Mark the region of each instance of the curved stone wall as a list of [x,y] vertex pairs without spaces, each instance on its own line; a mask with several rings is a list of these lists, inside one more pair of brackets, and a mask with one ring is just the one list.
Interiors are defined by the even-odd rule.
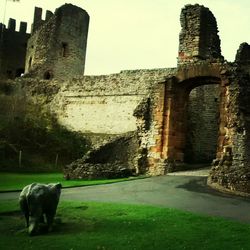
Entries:
[[65,4],[56,10],[54,14],[49,16],[48,19],[41,23],[32,34],[28,42],[26,60],[25,73],[29,73],[29,75],[42,79],[46,79],[48,80],[54,78],[65,79],[74,77],[76,75],[84,75],[85,60],[87,41],[88,28],[89,20],[89,16],[85,10],[70,4]]

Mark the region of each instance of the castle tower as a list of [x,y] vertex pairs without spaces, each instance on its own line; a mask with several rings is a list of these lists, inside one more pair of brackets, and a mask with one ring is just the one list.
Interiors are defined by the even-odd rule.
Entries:
[[66,4],[56,9],[54,14],[50,12],[46,11],[46,20],[41,20],[42,12],[42,8],[36,8],[35,10],[34,21],[32,27],[32,35],[28,42],[28,45],[26,59],[25,73],[28,73],[32,76],[42,79],[50,79],[54,78],[63,79],[70,78],[75,76],[84,74],[87,40],[89,20],[89,14],[84,10],[71,4]]
[[27,22],[20,22],[20,27],[18,31],[16,29],[16,20],[11,18],[10,17],[7,28],[4,24],[0,24],[0,78],[11,78],[19,77],[23,72],[24,74],[25,62],[26,48],[28,39],[31,35],[26,32],[27,26]]
[[217,23],[215,18],[211,11],[207,8],[201,5],[196,4],[194,5],[187,5],[182,9],[180,18],[181,28],[182,28],[179,37],[179,46],[178,65],[186,64],[195,62],[201,60],[213,60],[224,59],[221,55],[220,43],[220,39],[218,35]]

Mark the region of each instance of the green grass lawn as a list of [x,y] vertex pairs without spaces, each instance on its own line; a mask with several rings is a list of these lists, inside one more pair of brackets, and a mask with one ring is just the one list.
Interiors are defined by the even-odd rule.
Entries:
[[41,183],[53,183],[60,182],[64,188],[65,187],[80,186],[91,185],[104,184],[111,183],[136,179],[136,177],[128,178],[113,179],[93,180],[65,180],[62,173],[37,173],[33,174],[29,173],[0,173],[0,191],[4,191],[21,190],[26,185],[30,184],[34,182]]
[[37,236],[29,237],[24,226],[24,220],[19,211],[17,202],[6,202],[0,205],[0,249],[16,249],[20,250],[33,249],[41,250],[48,249],[68,250],[95,249],[113,249],[117,250],[132,249],[141,249],[145,250],[150,249],[158,250],[185,249],[189,250],[194,249],[200,250],[204,249],[219,250],[245,250],[250,249],[250,225],[233,222],[218,218],[213,217],[199,216],[191,213],[170,209],[147,206],[84,202],[60,202],[58,209],[54,227],[52,233]]

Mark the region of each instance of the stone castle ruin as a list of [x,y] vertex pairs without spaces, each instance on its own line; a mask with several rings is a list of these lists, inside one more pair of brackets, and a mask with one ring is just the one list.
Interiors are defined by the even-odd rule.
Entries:
[[[87,12],[70,4],[64,4],[53,13],[46,12],[46,20],[41,20],[41,8],[36,8],[31,34],[26,34],[24,26],[16,33],[12,19],[7,29],[3,29],[1,49],[0,74],[6,78],[13,78],[20,75],[21,69],[25,69],[23,77],[16,78],[12,81],[37,104],[45,95],[46,101],[41,104],[49,110],[59,124],[72,131],[78,131],[91,138],[93,148],[85,156],[64,167],[65,178],[83,178],[108,177],[133,174],[160,175],[185,168],[185,163],[209,163],[213,162],[207,183],[217,189],[242,194],[250,193],[250,83],[250,46],[246,43],[242,43],[237,52],[235,62],[230,63],[224,60],[221,52],[216,19],[209,9],[200,5],[187,5],[182,9],[180,18],[181,26],[177,67],[145,70],[124,70],[117,74],[94,76],[84,76],[84,69],[89,19]],[[15,46],[5,34],[20,36],[14,43],[23,45],[19,52],[11,58],[6,51]],[[26,52],[23,50],[27,44]]]
[[9,78],[13,79],[13,78],[21,76],[22,73],[24,73],[25,61],[27,42],[30,36],[26,31],[27,27],[27,23],[23,22],[20,23],[20,27],[19,31],[16,31],[16,21],[13,19],[9,19],[8,25],[7,29],[4,24],[0,24],[0,40],[1,44],[0,51],[0,73],[1,77],[5,78]]
[[79,8],[69,5],[64,5],[56,10],[54,14],[48,11],[46,13],[46,21],[41,20],[42,10],[41,8],[35,8],[34,19],[30,39],[28,39],[25,68],[25,73],[29,74],[32,77],[36,77],[46,79],[56,78],[65,79],[77,75],[84,75],[84,70],[86,50],[89,19],[87,12]]

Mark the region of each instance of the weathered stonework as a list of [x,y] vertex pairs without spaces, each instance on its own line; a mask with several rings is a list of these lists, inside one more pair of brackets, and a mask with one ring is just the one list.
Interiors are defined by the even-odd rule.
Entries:
[[[42,21],[40,17],[41,10],[37,9],[33,26],[33,32],[28,47],[26,65],[29,78],[24,78],[14,81],[22,86],[23,91],[31,95],[34,101],[44,100],[42,104],[48,109],[59,124],[71,131],[79,131],[92,138],[92,150],[82,158],[65,167],[64,172],[66,178],[88,178],[115,177],[130,174],[163,175],[176,170],[181,170],[186,162],[207,161],[215,159],[207,182],[213,187],[235,193],[250,194],[250,117],[249,113],[250,81],[249,45],[245,43],[240,46],[234,64],[224,61],[221,52],[217,26],[215,18],[209,9],[197,4],[185,6],[181,13],[181,27],[178,63],[178,68],[123,71],[118,74],[99,76],[83,76],[84,62],[88,19],[86,12],[72,5],[63,5],[54,14],[48,13],[47,20]],[[80,39],[82,42],[79,51],[73,49],[78,47]],[[33,78],[46,78],[42,82]],[[67,48],[68,41],[73,54]],[[77,20],[86,26],[79,26]]]
[[184,161],[184,152],[186,143],[187,125],[187,109],[188,97],[191,90],[201,85],[208,84],[219,84],[219,75],[221,64],[213,64],[204,62],[194,65],[188,65],[178,68],[174,75],[166,79],[165,83],[156,87],[153,96],[152,115],[151,113],[152,121],[151,131],[148,133],[148,137],[147,141],[151,143],[148,144],[149,160],[149,172],[152,174],[163,174],[176,169],[176,165],[181,165]]
[[235,62],[239,64],[240,65],[250,65],[250,45],[246,43],[242,43],[239,48],[236,55]]
[[184,154],[184,161],[192,164],[199,163],[211,163],[214,158],[216,154],[216,149],[218,136],[219,126],[219,117],[220,89],[218,84],[214,85],[204,85],[193,89],[190,93],[188,101],[187,125],[186,144]]
[[12,79],[19,76],[24,73],[25,63],[25,57],[26,53],[27,41],[31,34],[26,33],[27,23],[21,21],[19,31],[16,31],[16,19],[9,19],[8,27],[0,23],[0,76],[3,80],[3,78],[8,78]]
[[46,20],[41,20],[41,14],[42,10],[38,8],[35,9],[33,28],[31,36],[28,42],[26,58],[25,73],[30,76],[42,79],[50,79],[54,78],[63,79],[71,78],[76,75],[80,75],[84,73],[88,29],[89,19],[88,13],[84,10],[76,6],[70,4],[66,4],[55,10],[57,11],[53,14],[47,11]]
[[241,45],[240,43],[239,49],[238,49],[236,54],[235,61],[237,63],[238,67],[240,67],[244,72],[248,72],[250,75],[250,45],[247,43],[242,43]]
[[164,81],[165,77],[171,72],[171,69],[158,69],[156,70],[145,70],[123,71],[119,74],[114,74],[106,76],[88,76],[80,77],[68,80],[63,87],[60,92],[56,97],[53,102],[52,108],[58,119],[59,123],[73,130],[80,131],[84,133],[95,133],[120,134],[136,130],[136,119],[133,115],[133,111],[145,96],[149,95],[151,89],[157,82]]
[[219,40],[217,25],[215,17],[209,9],[201,5],[196,4],[194,5],[187,5],[182,9],[180,19],[182,29],[180,33],[179,40],[179,50],[178,63],[179,65],[192,62],[196,62],[200,60],[207,60],[209,59],[214,61],[222,59],[220,45],[220,38]]
[[134,174],[138,173],[137,164],[137,137],[135,133],[129,133],[107,141],[97,148],[92,150],[81,159],[78,160],[65,167],[63,171],[65,179],[81,179],[83,178],[88,179],[111,178],[119,178],[128,177]]
[[250,123],[249,125],[250,118],[249,114],[250,82],[250,75],[236,67],[230,67],[227,71],[223,71],[222,84],[222,97],[220,117],[220,134],[218,143],[217,158],[214,162],[209,178],[208,183],[214,187],[225,191],[229,191],[241,194],[250,193],[250,157],[249,150],[250,144],[249,135]]

